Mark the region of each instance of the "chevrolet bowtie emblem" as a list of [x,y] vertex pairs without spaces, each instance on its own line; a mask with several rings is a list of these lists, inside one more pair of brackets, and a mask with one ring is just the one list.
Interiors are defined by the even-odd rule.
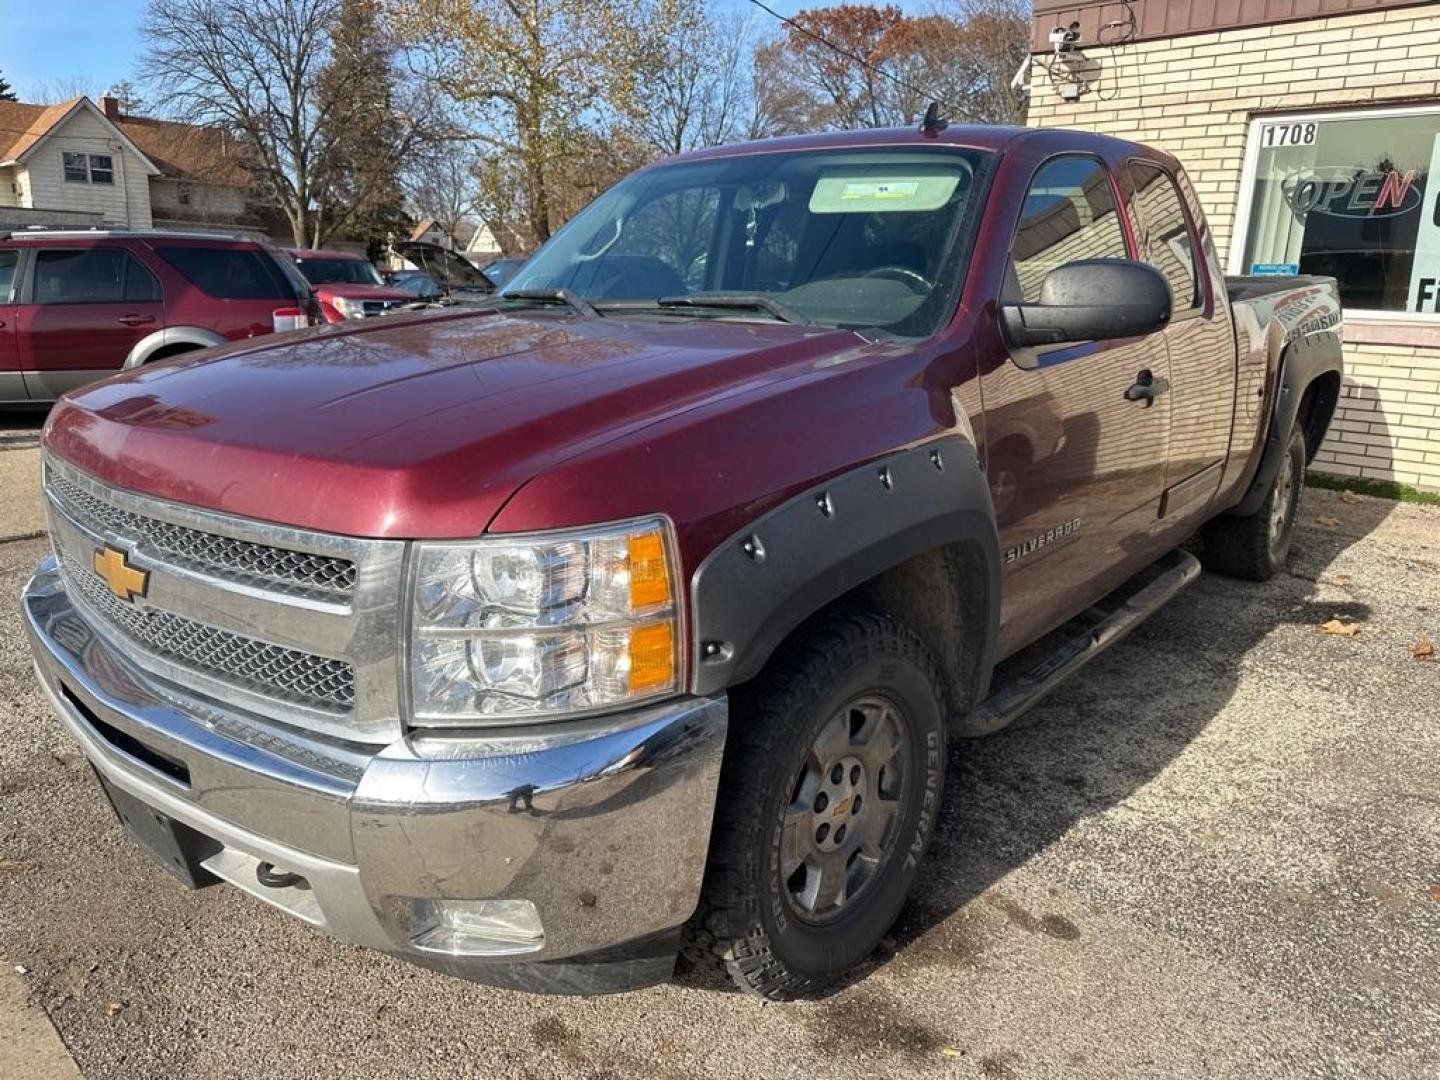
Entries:
[[132,567],[128,562],[126,553],[108,546],[94,552],[93,567],[98,576],[104,581],[111,592],[121,599],[130,602],[137,596],[145,596],[150,572]]

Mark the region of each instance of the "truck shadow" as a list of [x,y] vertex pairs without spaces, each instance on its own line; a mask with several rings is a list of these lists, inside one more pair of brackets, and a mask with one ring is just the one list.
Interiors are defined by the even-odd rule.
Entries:
[[[829,992],[832,996],[883,966],[959,971],[978,960],[996,926],[1068,940],[1082,936],[1084,928],[1062,914],[1028,910],[999,884],[1006,875],[1043,853],[1079,823],[1117,807],[1167,768],[1230,702],[1244,674],[1246,657],[1279,625],[1317,626],[1333,618],[1364,624],[1371,615],[1367,604],[1345,599],[1319,599],[1322,582],[1330,595],[1343,596],[1348,578],[1329,569],[1338,557],[1381,525],[1396,504],[1374,498],[1345,503],[1333,492],[1306,488],[1301,503],[1297,534],[1286,573],[1263,585],[1205,574],[1181,595],[1008,728],[986,738],[951,742],[946,793],[935,836],[912,897],[875,956]],[[688,971],[682,981],[721,989],[719,977]]]
[[911,900],[873,965],[947,959],[963,967],[985,949],[976,905],[999,912],[1011,928],[1069,940],[1084,930],[1063,915],[1029,911],[996,883],[1053,845],[1078,823],[1117,807],[1168,767],[1231,701],[1244,674],[1246,657],[1279,625],[1317,627],[1332,618],[1364,624],[1371,616],[1369,605],[1349,599],[1319,599],[1322,583],[1329,595],[1344,595],[1349,578],[1330,570],[1337,557],[1379,527],[1396,504],[1372,498],[1346,504],[1333,492],[1307,488],[1300,507],[1299,527],[1286,573],[1263,585],[1204,574],[1192,587],[1010,727],[987,738],[951,744],[947,792],[931,852]]

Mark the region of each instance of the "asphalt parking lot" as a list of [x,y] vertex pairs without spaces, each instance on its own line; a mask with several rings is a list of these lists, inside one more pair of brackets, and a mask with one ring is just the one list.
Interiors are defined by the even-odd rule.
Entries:
[[[954,748],[945,810],[919,891],[883,952],[853,983],[824,1001],[766,1006],[692,973],[648,992],[588,1000],[538,998],[470,985],[335,943],[232,890],[183,891],[124,839],[86,768],[35,690],[13,600],[46,544],[31,534],[38,507],[34,451],[0,451],[0,539],[0,586],[0,953],[31,1004],[43,1009],[85,1078],[356,1077],[946,1077],[1423,1077],[1440,1072],[1440,664],[1411,657],[1424,635],[1440,645],[1440,510],[1308,490],[1290,573],[1262,587],[1205,576],[1189,592],[1008,731]],[[1317,627],[1333,617],[1361,627],[1354,637],[1324,635]]]

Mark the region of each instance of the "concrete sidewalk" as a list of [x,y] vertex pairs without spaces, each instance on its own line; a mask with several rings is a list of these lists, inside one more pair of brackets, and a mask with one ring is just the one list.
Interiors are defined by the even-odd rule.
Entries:
[[39,535],[45,528],[41,483],[40,453],[37,448],[12,450],[0,449],[0,543],[18,538]]
[[0,1080],[77,1080],[81,1075],[45,1013],[29,1000],[29,993],[21,976],[15,972],[13,966],[7,965],[0,973]]

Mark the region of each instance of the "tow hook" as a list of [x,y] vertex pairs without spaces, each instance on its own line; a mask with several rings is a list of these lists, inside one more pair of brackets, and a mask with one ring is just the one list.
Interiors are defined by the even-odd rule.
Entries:
[[260,884],[269,888],[286,888],[291,887],[308,888],[308,883],[304,877],[293,872],[283,871],[277,872],[272,864],[268,862],[259,862],[256,867],[256,878]]

